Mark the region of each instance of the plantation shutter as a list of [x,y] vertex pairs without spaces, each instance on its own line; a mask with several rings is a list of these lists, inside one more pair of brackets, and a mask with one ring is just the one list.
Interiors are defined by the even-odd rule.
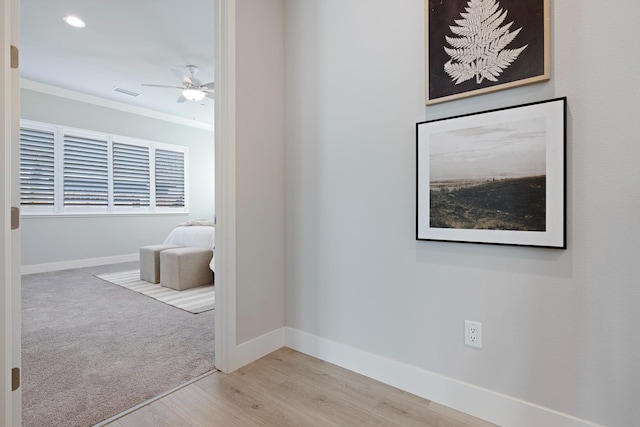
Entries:
[[55,132],[28,128],[20,128],[20,205],[25,206],[38,206],[53,207],[55,200],[54,186],[55,166]]
[[185,207],[185,156],[183,152],[172,151],[157,149],[155,152],[155,177],[156,207]]
[[107,207],[109,202],[108,185],[109,170],[107,140],[87,137],[70,134],[64,134],[63,163],[63,202],[65,207]]
[[149,147],[113,142],[113,184],[114,206],[129,207],[146,207],[150,206],[150,156]]

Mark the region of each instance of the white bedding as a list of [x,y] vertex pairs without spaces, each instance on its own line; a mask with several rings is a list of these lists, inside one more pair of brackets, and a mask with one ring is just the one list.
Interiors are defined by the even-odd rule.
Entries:
[[[207,226],[190,225],[188,226],[178,226],[173,229],[165,239],[164,244],[171,244],[209,249],[215,250],[215,227]],[[215,255],[210,262],[210,269],[215,272]]]

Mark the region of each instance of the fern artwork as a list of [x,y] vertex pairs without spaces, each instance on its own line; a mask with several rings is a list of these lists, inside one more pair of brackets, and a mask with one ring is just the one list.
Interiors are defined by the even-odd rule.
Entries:
[[432,104],[549,79],[548,0],[529,0],[525,2],[518,0],[425,0],[427,11],[427,104]]
[[502,25],[506,19],[508,11],[499,8],[499,2],[492,0],[469,0],[468,6],[454,25],[448,28],[459,37],[444,36],[447,42],[452,48],[444,47],[445,52],[452,58],[444,64],[444,70],[457,84],[475,78],[478,85],[485,79],[496,82],[501,73],[515,61],[527,45],[514,49],[505,49],[520,32],[522,28],[510,31],[513,22]]

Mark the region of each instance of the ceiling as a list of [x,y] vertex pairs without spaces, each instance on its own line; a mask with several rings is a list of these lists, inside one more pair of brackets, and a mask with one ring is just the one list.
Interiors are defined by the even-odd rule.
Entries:
[[[142,83],[180,86],[180,82],[171,69],[176,68],[187,74],[186,66],[192,64],[200,67],[196,77],[205,82],[214,81],[214,0],[22,0],[20,14],[20,62],[21,78],[135,106],[203,123],[213,124],[213,100],[208,98],[198,102],[177,103],[180,93],[179,89],[144,87]],[[63,17],[70,14],[80,16],[86,23],[86,29],[72,28],[63,21]],[[136,98],[112,91],[115,86],[142,94]]]

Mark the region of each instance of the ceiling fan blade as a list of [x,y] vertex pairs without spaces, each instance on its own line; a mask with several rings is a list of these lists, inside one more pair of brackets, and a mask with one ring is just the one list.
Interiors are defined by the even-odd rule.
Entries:
[[152,84],[141,84],[142,86],[155,87],[169,88],[184,89],[183,87],[175,86],[164,85]]
[[193,84],[192,80],[186,75],[181,71],[177,69],[172,69],[173,74],[183,83],[186,84]]
[[180,95],[180,96],[177,100],[178,103],[183,103],[187,101],[187,99],[182,95]]
[[206,97],[213,99],[215,99],[214,93],[212,92],[206,92]]
[[205,88],[205,87],[210,90],[214,89],[215,84],[213,83],[215,82],[207,82],[209,83],[201,84],[200,86],[201,88]]

